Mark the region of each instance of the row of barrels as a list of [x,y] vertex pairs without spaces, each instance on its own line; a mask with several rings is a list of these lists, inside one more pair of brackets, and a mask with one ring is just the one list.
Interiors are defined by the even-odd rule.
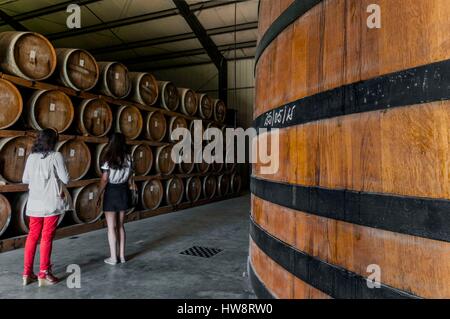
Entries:
[[[158,147],[152,147],[145,143],[139,143],[131,146],[131,152],[136,176],[145,176],[151,173],[151,172],[164,175],[170,175],[175,173],[186,174],[198,173],[203,174],[210,172],[233,172],[236,166],[236,161],[231,161],[222,164],[217,162],[207,163],[202,157],[202,148],[197,152],[189,163],[181,161],[177,164],[172,158],[171,154],[174,147],[170,144]],[[104,152],[106,148],[107,144],[92,144],[95,146],[90,146],[81,140],[75,139],[71,139],[57,143],[56,148],[57,151],[62,153],[71,180],[75,181],[83,179],[91,172],[90,176],[100,177],[102,173],[100,168]],[[8,184],[21,183],[21,181],[27,158],[31,152],[34,139],[29,136],[19,136],[0,139],[0,180]]]
[[[165,205],[170,206],[176,206],[184,202],[194,203],[198,202],[201,198],[208,199],[212,199],[216,197],[222,197],[231,194],[238,194],[241,190],[241,176],[237,173],[231,174],[224,174],[217,176],[212,175],[202,176],[195,176],[184,179],[176,176],[166,180],[152,179],[138,184],[140,197],[140,207],[145,210],[154,210]],[[66,196],[72,199],[74,210],[67,213],[66,219],[69,219],[71,224],[87,224],[97,222],[103,214],[96,209],[96,200],[99,188],[99,184],[95,182],[82,187],[74,189],[70,192],[68,190]],[[0,236],[3,235],[10,225],[12,233],[15,235],[28,233],[28,219],[25,214],[28,193],[21,193],[14,198],[11,202],[4,195],[0,194]],[[65,217],[61,216],[60,224]]]
[[[49,41],[42,35],[31,32],[1,32],[0,37],[0,67],[2,71],[31,81],[43,81],[52,77],[60,84],[77,91],[88,91],[93,89],[99,93],[117,99],[129,99],[144,106],[158,106],[170,111],[179,111],[189,116],[197,116],[206,120],[214,119],[215,121],[224,123],[226,115],[226,105],[220,100],[213,100],[204,94],[197,95],[193,90],[186,88],[177,88],[171,81],[157,81],[152,74],[140,72],[129,72],[126,66],[118,62],[97,62],[89,52],[81,49],[71,49],[67,48],[55,49]],[[14,100],[16,106],[20,105],[20,98],[17,91],[9,87],[8,98]],[[62,96],[58,99],[67,99]]]
[[[114,125],[115,130],[123,133],[128,139],[137,139],[143,132],[146,138],[153,141],[160,142],[176,127],[188,127],[187,121],[182,115],[169,117],[168,121],[162,112],[156,111],[144,112],[134,106],[121,106],[113,113],[109,104],[102,98],[85,99],[75,104],[70,97],[60,90],[37,90],[27,97],[24,108],[22,95],[15,85],[5,79],[0,79],[0,92],[2,112],[0,119],[0,129],[8,129],[18,122],[23,115],[25,126],[35,130],[41,130],[47,128],[54,128],[60,133],[67,131],[75,120],[77,133],[84,135],[96,137],[102,137],[108,134]],[[203,110],[200,114],[205,114],[207,107],[213,114],[218,105],[222,105],[219,100],[211,100],[207,95],[202,95],[202,104],[196,106]]]

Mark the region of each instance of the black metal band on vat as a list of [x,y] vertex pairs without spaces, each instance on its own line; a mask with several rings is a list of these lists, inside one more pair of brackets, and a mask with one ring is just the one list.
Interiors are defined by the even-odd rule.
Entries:
[[258,129],[265,128],[283,128],[341,116],[394,108],[448,100],[450,99],[450,59],[431,64],[398,72],[368,80],[343,86],[329,91],[323,92],[291,102],[260,115],[255,119],[253,126]]
[[[273,23],[265,33],[262,37],[260,41],[256,50],[255,59],[255,66],[257,65],[259,60],[261,56],[265,50],[278,36],[282,32],[299,18],[323,0],[295,0]],[[259,8],[258,10],[258,17],[259,15]]]
[[333,298],[342,299],[419,299],[419,297],[398,289],[381,284],[380,288],[369,288],[365,278],[355,273],[328,263],[302,252],[272,236],[251,220],[250,231],[251,238],[260,249],[274,261],[286,270],[304,282],[328,295]]
[[295,185],[271,181],[252,177],[250,187],[253,194],[262,199],[275,204],[310,214],[359,225],[435,240],[450,242],[450,201],[446,200],[411,197],[333,189]]

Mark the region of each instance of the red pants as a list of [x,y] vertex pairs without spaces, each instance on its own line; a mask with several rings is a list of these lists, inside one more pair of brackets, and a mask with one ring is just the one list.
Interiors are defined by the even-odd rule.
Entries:
[[52,244],[60,215],[59,216],[45,217],[41,218],[37,217],[30,217],[29,228],[29,233],[26,241],[24,259],[24,275],[29,275],[33,273],[33,264],[39,237],[41,237],[40,248],[40,275],[51,269],[51,260]]

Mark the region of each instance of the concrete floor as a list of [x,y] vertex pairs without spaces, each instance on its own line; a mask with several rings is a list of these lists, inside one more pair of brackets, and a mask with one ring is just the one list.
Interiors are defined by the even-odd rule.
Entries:
[[[200,298],[254,298],[250,291],[246,269],[246,264],[248,253],[248,234],[249,196],[242,197],[126,224],[128,239],[127,245],[128,263],[122,265],[110,266],[103,263],[108,251],[106,229],[55,241],[53,259],[55,273],[62,278],[67,278],[66,267],[72,263],[81,266],[81,289],[69,289],[65,280],[53,287],[38,288],[36,283],[26,287],[21,287],[21,278],[23,249],[0,254],[0,298],[126,298],[179,298],[183,299]],[[179,253],[195,245],[223,249],[221,253],[209,259],[183,255]],[[38,270],[38,255],[34,269]]]

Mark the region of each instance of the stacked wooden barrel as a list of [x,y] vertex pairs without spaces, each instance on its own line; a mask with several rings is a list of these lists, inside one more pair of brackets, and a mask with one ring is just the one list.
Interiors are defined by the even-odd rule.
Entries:
[[[102,216],[102,212],[97,208],[98,182],[103,173],[101,168],[110,132],[120,132],[125,135],[133,161],[140,197],[137,209],[147,211],[155,210],[164,205],[177,210],[181,204],[192,205],[203,199],[208,200],[224,197],[234,188],[229,174],[238,172],[234,168],[221,177],[223,169],[203,161],[197,164],[193,161],[176,164],[171,155],[176,139],[171,136],[176,129],[183,128],[194,131],[195,120],[200,120],[201,134],[216,119],[215,127],[220,127],[224,120],[225,104],[204,94],[199,94],[188,88],[178,88],[171,81],[158,82],[152,74],[140,72],[129,72],[126,66],[118,62],[98,62],[88,51],[72,48],[56,49],[41,35],[29,32],[0,32],[0,68],[6,75],[0,79],[0,103],[2,108],[0,118],[0,236],[15,236],[28,233],[28,219],[25,213],[27,200],[26,186],[21,184],[26,161],[31,151],[37,131],[50,127],[62,134],[55,150],[61,152],[70,175],[69,191],[66,195],[73,200],[74,210],[61,217],[60,222],[65,218],[64,225],[97,223]],[[192,154],[192,159],[203,154]],[[52,83],[35,82],[45,80]]]
[[263,174],[261,163],[255,164],[252,182],[252,212],[249,271],[256,294],[263,298],[450,298],[450,185],[448,176],[450,115],[449,99],[450,41],[449,24],[450,8],[446,0],[426,0],[382,1],[382,28],[372,29],[366,27],[368,1],[298,1],[262,0],[260,8],[260,42],[257,50],[256,79],[255,128],[279,128],[279,170]]

